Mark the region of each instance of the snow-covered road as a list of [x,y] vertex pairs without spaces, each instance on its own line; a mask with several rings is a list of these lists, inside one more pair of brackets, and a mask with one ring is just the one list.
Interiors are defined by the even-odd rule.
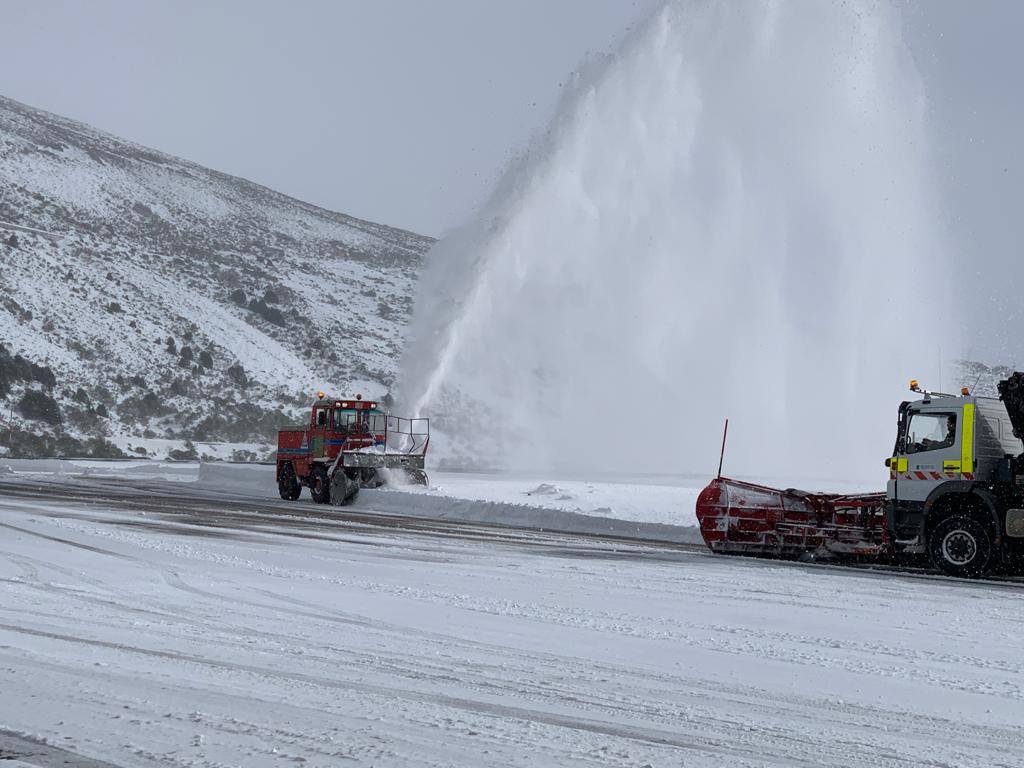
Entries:
[[[471,524],[347,515],[306,504],[283,506],[202,498],[196,489],[145,491],[145,487],[19,481],[0,487],[0,727],[113,766],[445,765],[806,766],[1018,766],[1024,763],[1024,658],[1021,653],[1023,591],[1014,587],[711,556],[695,549],[618,542],[577,535],[509,531]],[[41,750],[27,764],[60,765]]]

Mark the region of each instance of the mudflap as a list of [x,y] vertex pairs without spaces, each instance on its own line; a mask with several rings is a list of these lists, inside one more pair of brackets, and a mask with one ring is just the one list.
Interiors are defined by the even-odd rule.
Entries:
[[335,506],[345,506],[352,503],[356,498],[360,489],[360,479],[359,470],[352,470],[339,468],[331,478],[330,495],[330,503]]
[[807,559],[852,558],[862,560],[882,560],[892,555],[892,548],[887,529],[884,493],[853,495],[814,493],[792,489],[783,490],[725,478],[715,478],[698,496],[696,510],[702,536],[708,548],[717,553]]

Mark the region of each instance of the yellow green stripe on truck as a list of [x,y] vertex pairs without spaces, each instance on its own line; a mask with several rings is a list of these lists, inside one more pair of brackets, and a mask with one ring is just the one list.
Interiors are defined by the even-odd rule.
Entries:
[[962,447],[961,464],[960,472],[974,473],[974,440],[975,418],[975,403],[965,403],[963,407]]

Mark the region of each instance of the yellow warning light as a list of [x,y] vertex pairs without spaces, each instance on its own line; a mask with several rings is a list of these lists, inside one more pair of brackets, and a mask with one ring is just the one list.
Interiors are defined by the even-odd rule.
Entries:
[[910,390],[916,392],[920,390],[918,380],[912,379],[910,382]]
[[317,394],[318,399],[323,400],[326,394],[322,391],[318,391]]
[[966,396],[965,397],[970,395],[970,391],[968,387],[965,386],[961,388],[961,392],[962,396]]

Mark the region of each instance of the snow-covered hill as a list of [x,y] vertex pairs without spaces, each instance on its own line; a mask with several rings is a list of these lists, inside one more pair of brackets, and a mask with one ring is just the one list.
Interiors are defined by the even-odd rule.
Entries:
[[0,97],[0,400],[4,424],[0,444],[20,454],[106,452],[105,439],[140,452],[163,439],[260,443],[318,389],[378,396],[390,388],[411,308],[413,287],[429,238],[324,210],[259,186],[119,139],[89,127]]

